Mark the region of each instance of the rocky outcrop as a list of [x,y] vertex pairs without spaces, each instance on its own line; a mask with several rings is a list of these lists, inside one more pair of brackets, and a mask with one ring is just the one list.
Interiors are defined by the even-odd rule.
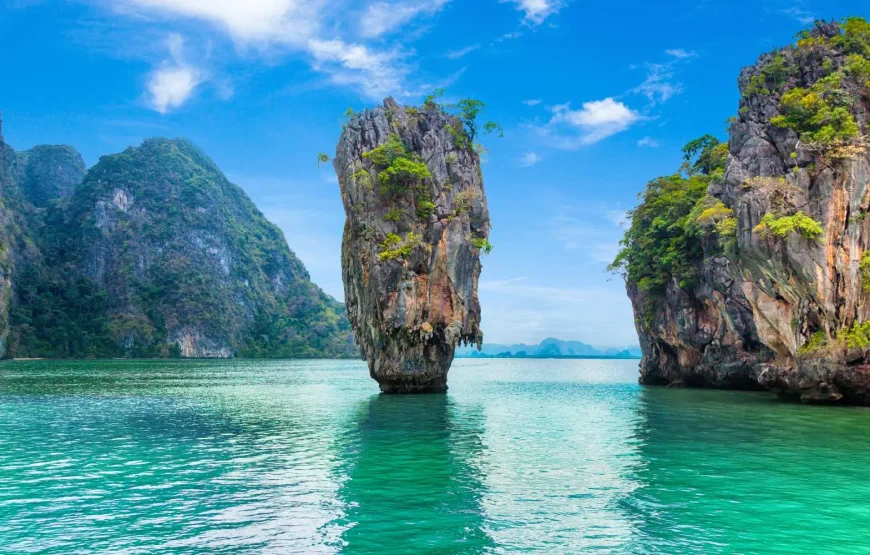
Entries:
[[83,178],[85,171],[85,164],[80,154],[73,147],[47,145],[35,147],[29,151],[17,152],[5,142],[2,133],[2,119],[0,119],[0,357],[10,355],[10,335],[14,346],[17,327],[19,323],[16,310],[16,292],[32,284],[27,281],[42,273],[44,260],[39,246],[38,232],[45,226],[46,207],[51,203],[70,195]]
[[84,178],[86,171],[85,163],[81,156],[73,147],[64,145],[39,145],[30,150],[18,153],[18,170],[20,174],[19,181],[21,189],[28,201],[38,207],[45,207],[54,200],[70,197]]
[[[845,29],[836,24],[819,23],[796,46],[763,55],[756,64],[743,70],[738,81],[742,95],[739,112],[730,129],[729,154],[724,178],[713,180],[707,193],[733,212],[736,223],[736,247],[727,254],[705,243],[703,261],[697,266],[698,282],[684,289],[673,279],[664,294],[652,296],[630,280],[626,286],[634,308],[642,348],[641,383],[735,388],[768,389],[788,398],[811,402],[870,404],[870,346],[855,337],[856,327],[870,320],[870,250],[870,155],[866,147],[870,109],[870,46],[860,32],[849,36],[849,25],[866,25],[852,19]],[[819,232],[781,229],[775,234],[762,221],[766,215],[783,216],[803,213],[821,225]],[[825,137],[825,124],[838,133],[834,140]],[[847,133],[850,119],[857,127],[857,133]]]
[[462,122],[430,101],[418,109],[398,105],[390,98],[382,106],[353,116],[346,125],[340,139],[334,161],[347,218],[342,247],[342,265],[348,314],[370,369],[370,373],[385,393],[440,392],[447,390],[447,375],[457,345],[464,343],[480,344],[482,337],[477,289],[481,269],[480,250],[488,250],[489,216],[481,174],[480,159]]
[[211,159],[185,140],[149,139],[138,147],[104,157],[85,174],[82,158],[70,147],[40,146],[18,153],[0,140],[0,348],[4,357],[152,357],[227,358],[235,356],[281,358],[359,356],[343,306],[313,284],[303,264],[288,247],[279,228],[267,221],[241,188],[229,182]]

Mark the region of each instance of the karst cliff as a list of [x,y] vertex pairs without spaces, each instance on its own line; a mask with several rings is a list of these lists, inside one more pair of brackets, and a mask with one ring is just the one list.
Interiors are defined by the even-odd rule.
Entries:
[[240,187],[229,182],[212,160],[187,140],[150,139],[119,154],[105,156],[87,172],[81,156],[69,146],[40,146],[18,153],[0,137],[0,356],[77,358],[92,357],[350,357],[358,355],[343,306],[313,284],[303,264],[288,247],[279,228],[268,222]]
[[819,22],[799,36],[796,44],[764,55],[739,75],[741,98],[727,145],[708,135],[685,146],[686,163],[679,173],[653,180],[644,192],[613,268],[624,271],[642,347],[641,383],[772,390],[784,398],[821,403],[870,404],[870,203],[870,155],[867,138],[870,115],[870,24],[860,18],[851,18],[840,23]]
[[334,161],[346,215],[342,252],[342,266],[348,315],[369,366],[370,373],[385,393],[444,392],[447,388],[447,374],[454,357],[454,349],[461,343],[480,344],[483,336],[479,326],[481,314],[477,293],[481,251],[488,251],[489,217],[481,174],[480,157],[474,145],[476,127],[473,119],[460,120],[430,99],[419,108],[401,106],[389,98],[382,106],[351,116],[340,137]]

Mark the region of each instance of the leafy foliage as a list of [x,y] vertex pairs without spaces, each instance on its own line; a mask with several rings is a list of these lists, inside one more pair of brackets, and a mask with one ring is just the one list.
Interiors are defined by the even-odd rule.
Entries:
[[749,82],[743,90],[743,95],[746,96],[757,94],[770,95],[772,90],[778,90],[794,72],[795,68],[787,64],[784,56],[778,51],[774,56],[772,61],[762,68],[759,74],[751,76]]
[[630,212],[631,224],[620,244],[622,248],[614,260],[608,267],[609,271],[624,272],[627,280],[656,298],[663,294],[667,284],[674,278],[681,287],[690,287],[697,282],[699,262],[705,257],[701,239],[704,225],[711,225],[724,235],[736,230],[736,220],[725,205],[712,203],[706,194],[711,181],[722,176],[727,152],[720,141],[714,137],[707,135],[690,142],[683,149],[685,160],[682,173],[657,178],[649,183],[641,196],[641,203]]
[[817,81],[809,89],[797,87],[784,93],[780,103],[781,114],[770,119],[771,123],[779,127],[791,128],[799,135],[802,141],[809,143],[819,143],[824,145],[851,140],[858,136],[859,128],[850,111],[851,98],[842,88],[843,73],[838,72]]
[[177,338],[186,334],[203,338],[240,356],[275,357],[352,356],[355,352],[343,306],[311,283],[306,269],[288,248],[280,230],[266,220],[240,188],[228,182],[215,164],[192,144],[183,140],[150,139],[140,146],[99,160],[69,201],[49,208],[40,224],[34,226],[34,240],[44,263],[23,268],[11,312],[14,328],[10,354],[17,356],[74,357],[178,356]]
[[483,237],[473,237],[471,240],[473,247],[478,250],[487,255],[491,253],[493,249],[493,245],[489,242],[487,238]]
[[847,347],[852,348],[866,348],[870,347],[870,321],[862,323],[855,322],[853,326],[841,333],[841,337],[846,343]]
[[397,194],[407,191],[410,186],[422,180],[432,178],[431,173],[419,155],[409,152],[399,136],[392,133],[383,144],[362,155],[364,159],[369,160],[379,170],[378,179],[383,192],[390,194]]
[[422,236],[413,232],[407,232],[405,239],[394,233],[389,233],[380,246],[379,259],[383,261],[407,257],[413,250],[422,245]]
[[327,154],[323,153],[318,153],[317,158],[317,166],[319,167],[324,164],[329,162],[330,158]]
[[718,236],[720,245],[727,250],[732,249],[736,240],[737,224],[737,220],[732,209],[725,206],[721,201],[707,197],[697,204],[693,212],[701,211],[694,220],[700,225],[705,228],[712,228]]
[[693,140],[683,147],[682,151],[684,154],[684,163],[683,170],[692,175],[698,173],[710,175],[717,171],[724,171],[725,164],[728,154],[727,144],[708,134]]
[[789,216],[777,216],[771,213],[765,214],[759,224],[755,227],[754,231],[759,233],[763,236],[773,236],[779,238],[784,238],[793,233],[797,233],[807,239],[816,239],[824,233],[820,223],[815,220],[801,211]]
[[870,252],[863,253],[859,263],[859,270],[862,286],[862,290],[866,292],[870,292]]
[[824,350],[827,345],[827,339],[824,331],[818,330],[810,336],[805,344],[798,349],[797,354],[800,356],[805,356],[820,352],[820,351]]

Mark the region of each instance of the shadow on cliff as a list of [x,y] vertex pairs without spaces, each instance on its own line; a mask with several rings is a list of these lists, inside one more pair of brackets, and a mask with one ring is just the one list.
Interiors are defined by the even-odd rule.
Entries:
[[377,395],[365,402],[356,414],[357,423],[344,442],[344,463],[338,470],[342,484],[337,494],[345,508],[344,517],[334,524],[343,529],[341,539],[344,553],[364,553],[381,552],[388,547],[391,553],[398,553],[397,546],[414,553],[427,551],[472,553],[492,550],[494,543],[485,528],[485,515],[481,503],[484,488],[480,463],[485,448],[481,440],[485,421],[481,411],[455,403],[445,396],[391,396]]

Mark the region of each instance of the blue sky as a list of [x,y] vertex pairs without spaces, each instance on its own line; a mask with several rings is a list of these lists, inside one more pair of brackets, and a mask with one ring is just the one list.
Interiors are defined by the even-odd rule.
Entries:
[[0,8],[0,34],[5,49],[0,61],[0,100],[6,140],[18,149],[46,143],[75,145],[89,164],[151,136],[187,137],[202,147],[286,234],[290,247],[303,259],[316,283],[341,299],[340,238],[344,219],[337,183],[330,167],[316,168],[316,153],[333,151],[345,109],[372,106],[388,95],[416,104],[435,87],[447,87],[448,98],[474,97],[487,102],[487,117],[503,123],[505,138],[490,140],[484,175],[491,211],[493,253],[485,259],[480,291],[487,342],[536,342],[550,335],[605,346],[635,344],[631,310],[620,280],[603,272],[616,251],[624,215],[648,180],[679,167],[681,145],[708,132],[724,138],[725,120],[737,111],[737,72],[763,52],[787,43],[814,19],[868,14],[866,2],[773,0],[740,1],[596,2],[561,0],[69,0],[6,0]]

